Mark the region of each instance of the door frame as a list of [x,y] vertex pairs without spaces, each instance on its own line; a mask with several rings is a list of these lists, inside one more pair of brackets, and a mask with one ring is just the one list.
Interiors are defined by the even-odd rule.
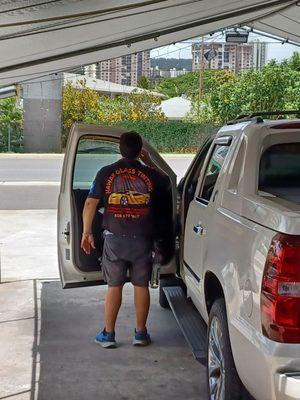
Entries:
[[[57,227],[58,261],[61,281],[64,288],[105,284],[102,278],[101,272],[95,271],[85,272],[76,266],[74,252],[74,239],[73,235],[74,229],[74,212],[72,198],[74,171],[78,146],[79,142],[81,138],[90,136],[109,141],[118,143],[120,136],[124,133],[129,131],[121,128],[102,125],[75,123],[72,127],[68,138],[62,170],[60,192],[58,202]],[[166,162],[152,146],[147,141],[143,140],[143,148],[148,151],[153,162],[164,172],[168,175],[172,185],[173,213],[173,222],[175,225],[176,219],[176,207],[177,197],[176,176],[174,172]],[[170,274],[176,271],[175,255],[173,260],[165,266],[161,267],[161,274]]]

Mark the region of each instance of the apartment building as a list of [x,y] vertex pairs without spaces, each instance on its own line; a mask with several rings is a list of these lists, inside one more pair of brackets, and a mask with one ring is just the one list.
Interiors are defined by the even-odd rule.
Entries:
[[105,61],[102,61],[91,66],[85,67],[86,74],[90,77],[112,82],[114,83],[131,86],[137,86],[139,78],[143,75],[150,78],[150,50],[136,53],[123,56],[113,59]]
[[[257,41],[249,43],[241,44],[218,42],[206,42],[203,44],[204,48],[203,54],[207,56],[209,52],[215,56],[209,60],[204,56],[203,58],[204,68],[209,69],[226,69],[235,73],[249,69],[253,69],[260,70],[265,65],[266,61],[267,46],[266,43]],[[192,70],[195,71],[199,69],[201,65],[202,51],[202,43],[196,43],[192,45]]]
[[181,69],[177,69],[174,67],[167,70],[158,69],[160,68],[157,66],[153,67],[151,67],[150,70],[151,79],[156,80],[160,79],[161,78],[174,78],[183,75],[188,74],[186,73],[191,72],[185,68]]

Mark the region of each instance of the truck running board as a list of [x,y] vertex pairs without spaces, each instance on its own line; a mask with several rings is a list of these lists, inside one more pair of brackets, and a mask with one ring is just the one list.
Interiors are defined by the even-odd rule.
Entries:
[[196,360],[203,364],[206,362],[206,336],[207,326],[197,310],[190,300],[187,299],[181,287],[177,286],[171,287],[162,287],[170,305],[171,309],[180,328]]

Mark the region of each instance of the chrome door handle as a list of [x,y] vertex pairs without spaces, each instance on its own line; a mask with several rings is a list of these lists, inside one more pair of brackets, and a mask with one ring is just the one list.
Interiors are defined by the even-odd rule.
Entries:
[[202,236],[200,235],[204,235],[206,234],[206,230],[201,224],[197,224],[199,225],[195,225],[193,228],[193,230],[197,235]]

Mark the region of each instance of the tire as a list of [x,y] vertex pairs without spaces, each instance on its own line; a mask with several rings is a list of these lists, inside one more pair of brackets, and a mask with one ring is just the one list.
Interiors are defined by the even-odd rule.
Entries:
[[163,290],[164,287],[177,286],[181,286],[184,291],[186,294],[186,287],[182,279],[179,278],[174,276],[168,276],[170,277],[160,278],[159,285],[159,303],[162,308],[169,309],[170,307],[167,299],[165,294]]
[[208,397],[209,400],[240,400],[248,398],[245,390],[236,370],[233,358],[229,336],[227,319],[225,302],[223,298],[218,298],[213,304],[209,316],[207,339],[207,375]]
[[125,205],[124,206],[128,204],[128,200],[127,197],[123,196],[122,198],[121,196],[121,202],[120,200],[121,205]]

